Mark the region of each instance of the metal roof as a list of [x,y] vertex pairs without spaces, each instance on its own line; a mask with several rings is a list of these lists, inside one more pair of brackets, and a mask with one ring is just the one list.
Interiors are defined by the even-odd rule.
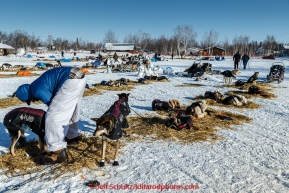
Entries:
[[134,44],[132,43],[106,43],[105,45],[105,49],[109,51],[110,50],[122,50],[124,51],[129,50],[133,50],[134,48]]

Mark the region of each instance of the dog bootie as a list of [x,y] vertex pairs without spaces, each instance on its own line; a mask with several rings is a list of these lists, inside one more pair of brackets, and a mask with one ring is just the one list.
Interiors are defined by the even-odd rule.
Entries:
[[59,150],[53,152],[53,151],[50,152],[46,155],[42,157],[41,157],[40,161],[42,165],[46,165],[58,163],[67,162],[67,154],[65,150],[66,149],[63,149]]

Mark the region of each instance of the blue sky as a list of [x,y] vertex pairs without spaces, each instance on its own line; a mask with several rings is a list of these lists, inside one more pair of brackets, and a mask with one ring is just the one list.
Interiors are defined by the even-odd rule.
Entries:
[[54,38],[64,38],[70,40],[75,40],[79,38],[97,43],[102,41],[106,32],[110,30],[114,31],[119,41],[123,42],[125,36],[130,33],[133,34],[140,30],[150,34],[152,38],[157,38],[163,35],[170,38],[173,34],[173,29],[179,25],[192,25],[198,35],[197,40],[201,40],[205,32],[209,32],[212,29],[219,34],[218,41],[222,41],[227,37],[230,43],[235,36],[245,35],[250,37],[250,40],[258,41],[263,41],[267,35],[274,35],[277,41],[289,44],[289,0],[244,0],[240,1],[232,0],[208,0],[204,1],[196,0],[122,0],[101,1],[97,0],[14,0],[2,1],[0,15],[0,30],[4,32],[12,32],[18,29],[22,30],[46,40],[49,34]]

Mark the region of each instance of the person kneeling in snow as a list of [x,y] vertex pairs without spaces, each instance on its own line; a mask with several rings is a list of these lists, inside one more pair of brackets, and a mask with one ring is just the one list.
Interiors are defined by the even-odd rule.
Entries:
[[45,118],[45,136],[47,148],[50,152],[41,158],[41,164],[52,164],[67,161],[67,155],[65,150],[68,143],[73,143],[78,141],[78,124],[80,113],[81,102],[86,84],[86,79],[81,69],[74,67],[62,67],[60,68],[55,68],[47,71],[30,84],[26,84],[22,85],[16,90],[15,94],[18,99],[30,105],[31,101],[40,100],[49,107],[48,108]]

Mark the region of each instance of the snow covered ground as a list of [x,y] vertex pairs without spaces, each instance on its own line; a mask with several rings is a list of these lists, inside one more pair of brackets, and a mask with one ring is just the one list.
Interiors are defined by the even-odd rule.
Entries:
[[[204,143],[193,143],[189,145],[182,145],[172,142],[157,141],[148,143],[144,142],[127,143],[119,157],[120,166],[116,167],[106,166],[95,171],[89,171],[82,173],[89,179],[97,179],[103,186],[101,190],[93,190],[103,192],[130,192],[129,188],[136,188],[132,191],[147,192],[144,185],[151,185],[155,188],[154,192],[162,191],[158,188],[163,188],[162,192],[289,192],[289,131],[289,88],[289,74],[287,69],[284,81],[280,84],[273,84],[276,86],[275,93],[278,97],[273,99],[254,98],[250,100],[262,105],[257,109],[237,109],[223,108],[227,110],[253,118],[252,123],[234,126],[235,130],[220,130],[219,132],[225,139],[214,144]],[[143,86],[136,86],[131,92],[129,103],[133,111],[130,116],[156,113],[151,110],[151,102],[157,98],[161,100],[178,99],[182,105],[190,105],[195,96],[202,95],[207,91],[217,91],[224,93],[232,88],[218,88],[212,86],[223,85],[222,75],[205,75],[207,79],[197,83],[194,78],[169,76],[170,82],[157,82]],[[117,98],[116,93],[122,93],[118,91],[103,91],[101,95],[96,95],[83,98],[80,127],[81,132],[85,132],[91,134],[94,129],[94,122],[89,118],[101,116]],[[23,186],[14,192],[91,192],[92,189],[84,185],[84,181],[80,179],[78,175],[68,178],[60,178],[55,181],[41,181],[35,180]],[[237,79],[247,80],[256,71],[260,72],[259,79],[264,81],[274,60],[251,59],[249,63],[249,67],[240,74]],[[15,77],[11,78],[0,78],[0,98],[9,97],[21,84],[30,83],[38,77]],[[90,70],[91,74],[87,75],[87,83],[91,85],[106,80],[125,78],[137,81],[136,73],[102,73],[106,70]],[[5,128],[2,123],[5,113],[19,106],[15,106],[0,110],[0,154],[7,152],[10,144],[10,139]],[[159,65],[163,68],[172,67],[175,72],[181,72],[193,64],[194,60],[168,59],[167,61],[157,62],[153,65]],[[29,176],[9,178],[0,172],[0,192],[5,192],[11,187],[30,178]],[[33,59],[0,57],[0,64],[7,62],[13,65],[24,65],[33,66],[37,63]],[[233,62],[231,57],[224,61],[211,61],[213,70],[233,70]],[[196,83],[205,85],[200,87],[175,87],[186,83]],[[65,64],[83,66],[86,62],[74,62]],[[37,105],[33,104],[32,107],[46,109],[48,108],[43,104]],[[289,68],[289,60],[284,60],[285,68]],[[28,138],[35,138],[34,134],[30,132]],[[190,190],[175,188],[191,188]],[[158,72],[162,75],[162,71]]]

